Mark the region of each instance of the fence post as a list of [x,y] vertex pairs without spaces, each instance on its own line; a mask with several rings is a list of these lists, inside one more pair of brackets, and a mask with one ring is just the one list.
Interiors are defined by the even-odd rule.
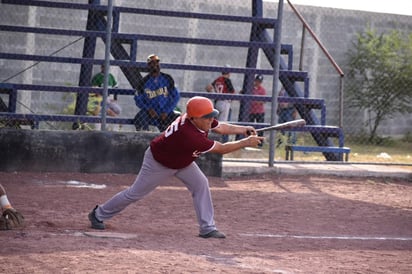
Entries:
[[[279,0],[278,6],[277,23],[274,32],[275,54],[273,67],[274,71],[273,76],[272,95],[273,93],[271,105],[272,112],[271,117],[271,125],[277,124],[277,116],[276,112],[277,108],[277,104],[279,76],[280,59],[281,41],[282,18],[283,16],[283,0]],[[275,153],[275,131],[270,131],[270,136],[269,159],[269,166],[272,167],[274,163]]]

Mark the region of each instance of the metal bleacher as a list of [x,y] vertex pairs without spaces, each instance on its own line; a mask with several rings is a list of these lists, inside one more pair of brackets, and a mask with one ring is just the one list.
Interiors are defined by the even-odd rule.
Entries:
[[[111,47],[110,52],[114,59],[110,61],[111,65],[119,67],[129,82],[132,89],[109,89],[108,93],[133,96],[138,83],[146,69],[146,63],[136,61],[137,51],[137,44],[138,40],[161,41],[167,41],[175,43],[187,43],[216,46],[249,48],[246,68],[232,68],[233,73],[244,73],[243,90],[250,91],[253,84],[253,78],[256,73],[273,75],[273,69],[256,69],[257,61],[257,50],[261,49],[272,67],[276,59],[275,45],[268,30],[277,28],[277,19],[262,18],[263,0],[254,0],[252,7],[252,17],[236,16],[157,10],[149,10],[137,8],[113,7],[113,25]],[[94,59],[96,39],[106,40],[107,8],[97,0],[89,0],[87,4],[81,4],[47,1],[1,0],[3,4],[17,5],[38,6],[60,9],[88,10],[88,18],[86,30],[78,31],[50,28],[42,28],[22,26],[0,25],[0,31],[23,33],[33,33],[54,35],[80,36],[85,38],[84,47],[89,51],[83,50],[82,58],[74,58],[39,55],[4,53],[0,51],[0,59],[4,59],[81,64],[79,86],[51,86],[10,83],[0,83],[0,92],[9,95],[9,104],[7,111],[1,110],[0,115],[0,120],[13,121],[17,124],[29,124],[34,130],[43,121],[60,121],[77,123],[81,122],[98,123],[102,121],[101,117],[85,115],[89,92],[101,93],[103,89],[90,89],[90,82],[93,65],[103,64],[104,60]],[[342,161],[344,153],[348,153],[348,148],[344,148],[344,134],[340,127],[326,125],[326,107],[323,99],[309,98],[309,78],[307,72],[293,70],[293,46],[282,44],[280,50],[279,79],[287,93],[288,97],[277,97],[278,102],[286,102],[293,103],[301,116],[307,122],[307,126],[290,129],[299,132],[306,132],[310,133],[318,146],[316,151],[322,152],[327,161]],[[218,40],[152,35],[130,34],[119,33],[120,13],[148,14],[163,16],[205,19],[238,22],[249,22],[252,26],[250,41],[240,41]],[[75,115],[41,114],[29,113],[31,114],[16,113],[16,102],[18,92],[22,90],[60,92],[72,92],[77,93]],[[248,102],[252,99],[270,102],[272,98],[268,96],[254,96],[248,93],[231,95],[189,91],[181,91],[181,97],[191,97],[197,95],[205,96],[212,99],[223,98],[240,101],[240,112],[237,124],[247,124],[248,110]],[[222,71],[224,67],[162,63],[162,68],[201,71]],[[106,123],[132,124],[134,119],[106,117]],[[314,151],[313,147],[289,146],[288,151]],[[253,124],[257,128],[269,126],[267,123]],[[320,110],[320,120],[315,111],[315,110]],[[333,142],[335,138],[339,141],[336,147]]]

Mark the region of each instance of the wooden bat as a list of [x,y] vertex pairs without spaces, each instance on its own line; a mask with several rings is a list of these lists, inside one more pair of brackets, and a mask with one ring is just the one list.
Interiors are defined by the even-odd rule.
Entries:
[[261,132],[273,130],[282,130],[295,127],[299,127],[304,126],[306,125],[306,121],[303,119],[300,119],[296,120],[290,121],[283,123],[282,123],[267,127],[256,129],[256,132]]

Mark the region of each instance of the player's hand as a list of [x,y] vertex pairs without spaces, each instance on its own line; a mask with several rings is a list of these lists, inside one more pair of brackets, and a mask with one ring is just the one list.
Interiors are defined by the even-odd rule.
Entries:
[[259,136],[255,135],[251,135],[245,139],[247,142],[247,146],[250,147],[256,147],[264,141],[264,137]]
[[155,110],[154,109],[149,109],[148,111],[150,116],[152,117],[150,118],[157,118],[158,116]]
[[205,89],[206,89],[207,92],[211,92],[215,90],[214,89],[212,85],[210,84],[208,84]]
[[245,132],[243,133],[245,136],[256,135],[257,135],[256,129],[254,127],[250,126],[247,126],[243,129],[245,129]]
[[168,115],[166,114],[168,113],[161,113],[160,118],[161,116],[161,120],[164,120],[162,121],[166,120]]

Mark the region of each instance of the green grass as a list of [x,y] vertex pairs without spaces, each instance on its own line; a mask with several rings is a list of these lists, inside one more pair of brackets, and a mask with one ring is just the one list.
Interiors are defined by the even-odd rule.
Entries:
[[[349,155],[349,162],[374,163],[403,164],[412,165],[412,141],[405,138],[401,140],[387,140],[378,145],[366,144],[366,142],[360,143],[357,141],[346,141],[344,146],[351,148],[351,151]],[[226,158],[254,159],[268,159],[269,151],[269,147],[266,142],[261,150],[249,149],[243,149],[223,156]],[[326,160],[322,153],[318,152],[302,153],[304,152],[294,152],[294,160],[296,161],[321,162]],[[285,146],[283,145],[275,149],[275,160],[285,160]],[[309,138],[304,138],[299,136],[297,144],[311,146],[316,144]]]

